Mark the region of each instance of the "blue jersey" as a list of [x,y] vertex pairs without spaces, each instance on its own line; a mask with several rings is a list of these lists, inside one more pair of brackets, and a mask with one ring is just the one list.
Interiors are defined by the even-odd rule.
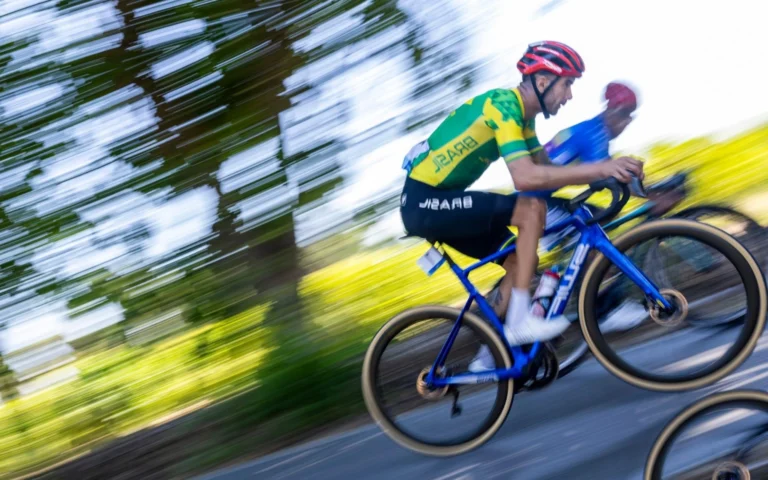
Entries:
[[[591,119],[579,123],[556,134],[544,147],[553,165],[560,166],[576,163],[595,163],[609,158],[609,144],[611,139],[609,131],[605,125],[602,116],[599,115]],[[527,194],[539,197],[547,197],[557,190],[528,192]]]

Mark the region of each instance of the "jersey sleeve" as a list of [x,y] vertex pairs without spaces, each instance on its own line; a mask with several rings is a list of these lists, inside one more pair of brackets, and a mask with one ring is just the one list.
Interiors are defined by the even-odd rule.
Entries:
[[523,157],[531,155],[524,130],[523,114],[515,96],[512,92],[493,92],[485,102],[483,109],[486,125],[493,129],[500,153],[504,160],[508,163]]
[[543,149],[543,148],[537,136],[535,129],[535,119],[532,119],[529,123],[524,126],[523,131],[523,135],[526,142],[527,148],[531,154],[535,154]]

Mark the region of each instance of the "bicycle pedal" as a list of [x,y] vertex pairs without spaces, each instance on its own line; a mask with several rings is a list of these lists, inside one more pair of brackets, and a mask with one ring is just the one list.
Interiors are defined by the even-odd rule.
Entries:
[[462,411],[462,407],[458,403],[459,396],[460,392],[459,389],[454,386],[451,390],[451,392],[453,395],[453,401],[452,405],[451,418],[461,415]]

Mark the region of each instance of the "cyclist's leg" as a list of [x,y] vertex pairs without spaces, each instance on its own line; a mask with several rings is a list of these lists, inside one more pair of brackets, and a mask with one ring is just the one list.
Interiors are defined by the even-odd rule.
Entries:
[[[531,299],[529,288],[539,260],[537,249],[546,222],[547,210],[546,202],[540,198],[519,195],[508,223],[518,228],[516,254],[509,255],[504,261],[502,265],[506,272],[498,288],[489,300],[498,316],[503,319],[505,326],[505,335],[512,345],[518,345],[548,340],[560,334],[568,328],[569,322],[563,317],[548,321],[530,314]],[[469,370],[476,372],[494,368],[494,362],[489,349],[481,348],[469,366]]]
[[554,318],[549,321],[530,313],[531,300],[529,288],[538,264],[538,244],[545,227],[547,207],[545,200],[535,197],[520,195],[509,223],[518,228],[518,233],[516,243],[517,259],[509,264],[510,268],[504,280],[511,288],[504,287],[502,291],[510,294],[505,320],[505,332],[510,344],[517,345],[549,340],[562,333],[571,324],[563,317]]
[[500,283],[498,288],[494,292],[494,296],[489,299],[492,305],[496,314],[501,318],[505,318],[510,301],[510,297],[512,290],[516,273],[518,269],[517,253],[514,253],[507,256],[502,265],[505,271],[505,274]]
[[[506,217],[496,215],[492,217],[489,232],[481,239],[476,237],[447,239],[447,243],[458,250],[473,256],[479,257],[491,254],[509,237],[509,225],[517,227],[518,233],[516,241],[517,254],[508,256],[503,263],[505,274],[495,295],[489,299],[495,311],[508,328],[507,337],[513,345],[549,340],[562,333],[571,324],[563,317],[555,318],[548,321],[530,314],[531,298],[529,289],[538,263],[538,243],[546,221],[546,203],[543,199],[517,194],[511,210],[506,210]],[[494,239],[488,243],[485,239],[490,239]]]
[[[492,300],[495,312],[502,318],[507,318],[513,290],[519,290],[514,300],[516,306],[528,303],[525,307],[526,312],[530,304],[529,286],[539,260],[537,250],[538,241],[543,229],[546,213],[546,204],[538,198],[519,196],[509,223],[518,228],[516,253],[508,256],[502,265],[506,273],[499,286],[498,292]],[[524,257],[522,268],[520,266],[519,255]],[[533,254],[530,253],[532,243],[533,247]]]
[[510,224],[518,228],[516,247],[518,261],[515,262],[517,266],[512,286],[516,289],[528,291],[529,286],[538,265],[539,258],[537,252],[539,240],[544,229],[547,208],[546,203],[543,199],[521,195],[518,199],[512,216],[510,220]]

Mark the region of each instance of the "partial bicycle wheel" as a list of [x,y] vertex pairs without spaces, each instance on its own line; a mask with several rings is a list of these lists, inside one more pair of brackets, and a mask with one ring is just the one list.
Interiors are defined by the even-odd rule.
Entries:
[[711,225],[721,229],[741,242],[755,257],[760,265],[764,266],[767,259],[768,251],[763,238],[766,231],[764,227],[752,217],[731,207],[720,205],[700,205],[688,208],[674,214],[669,218],[677,218],[693,220]]
[[[652,339],[660,342],[651,349],[626,348],[616,349],[610,346],[597,321],[597,300],[603,276],[614,266],[604,255],[598,254],[585,274],[579,297],[579,314],[582,333],[592,353],[604,367],[617,377],[637,387],[657,391],[681,391],[700,388],[718,381],[740,366],[752,352],[764,328],[766,319],[766,292],[765,279],[760,267],[748,250],[731,236],[717,228],[696,221],[677,219],[664,219],[643,224],[618,237],[613,243],[617,249],[630,256],[627,251],[635,247],[641,247],[647,242],[656,243],[673,237],[700,244],[718,257],[719,270],[715,270],[704,276],[681,278],[683,284],[659,286],[667,299],[678,307],[671,317],[659,311],[657,306],[648,304],[638,286],[625,278],[626,298],[632,297],[631,289],[638,291],[639,303],[644,301],[648,319],[645,328],[636,328],[633,348],[640,339]],[[723,338],[716,336],[705,337],[703,333],[685,329],[685,320],[690,302],[687,297],[709,291],[712,285],[722,289],[736,284],[742,291],[745,311],[743,321],[730,347],[722,345]],[[703,352],[691,353],[690,357],[674,360],[678,356],[687,354],[697,348],[704,348]],[[674,334],[660,340],[661,335],[650,327]],[[661,365],[668,359],[672,364]]]
[[756,390],[735,390],[709,395],[687,407],[670,421],[656,439],[646,460],[644,480],[660,480],[672,478],[679,480],[707,479],[718,480],[744,480],[768,478],[768,439],[763,435],[768,421],[768,393]]
[[[508,416],[514,396],[514,380],[430,389],[424,380],[446,342],[460,314],[457,308],[441,306],[424,306],[406,310],[388,321],[373,338],[365,356],[362,373],[362,390],[366,406],[370,414],[384,432],[398,444],[419,453],[432,456],[448,456],[461,454],[477,448],[492,438]],[[440,373],[443,377],[468,371],[467,367],[480,348],[487,347],[493,357],[496,368],[511,368],[512,361],[501,338],[490,325],[471,312],[466,312],[463,317],[459,329]],[[455,406],[460,393],[461,408],[457,410]]]

